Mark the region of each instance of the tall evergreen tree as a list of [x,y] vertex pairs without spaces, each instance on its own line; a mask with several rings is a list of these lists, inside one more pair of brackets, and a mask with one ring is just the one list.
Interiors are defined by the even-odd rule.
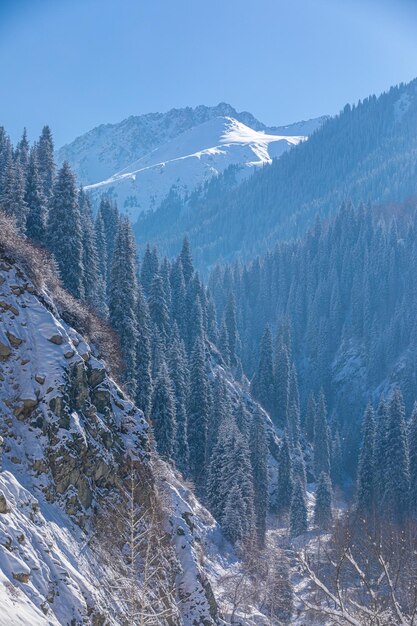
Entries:
[[239,340],[237,328],[236,313],[236,308],[235,301],[233,295],[229,295],[225,311],[225,315],[224,318],[227,331],[228,344],[230,353],[230,363],[233,368],[237,365],[238,354],[238,346]]
[[373,512],[375,501],[375,469],[374,465],[375,457],[375,430],[374,411],[369,403],[365,412],[363,423],[363,441],[358,464],[357,493],[357,506],[358,512],[362,515],[366,515]]
[[209,383],[206,368],[206,352],[202,336],[196,340],[191,356],[190,373],[190,389],[188,401],[188,440],[190,456],[190,470],[191,476],[194,480],[197,488],[201,493],[204,489],[206,449],[207,441],[207,428],[210,412],[210,400]]
[[405,412],[402,395],[400,390],[397,387],[393,392],[389,404],[388,425],[387,436],[389,443],[388,453],[386,461],[386,477],[385,490],[383,502],[385,512],[389,519],[400,522],[405,518],[409,508],[410,482],[408,449],[405,424]]
[[304,428],[308,441],[312,443],[314,439],[314,428],[315,418],[317,407],[316,400],[313,392],[311,392],[309,396],[305,415],[304,424]]
[[136,404],[143,412],[146,418],[149,416],[152,391],[152,360],[151,337],[151,330],[152,324],[150,318],[147,302],[143,293],[141,285],[139,285],[137,291],[137,307],[136,311],[137,327],[136,362]]
[[21,232],[25,234],[28,208],[25,199],[25,186],[22,172],[22,168],[19,161],[14,159],[12,152],[10,151],[7,156],[5,170],[1,192],[0,205],[5,213],[16,220],[16,225]]
[[152,396],[152,402],[151,417],[153,428],[155,434],[156,446],[161,457],[167,460],[173,460],[176,455],[176,421],[174,393],[166,364],[163,362],[155,383]]
[[259,542],[263,546],[266,530],[266,520],[268,504],[268,474],[267,465],[268,451],[265,427],[265,423],[261,413],[256,411],[252,419],[249,436],[251,461],[254,492],[254,506],[256,518],[256,528]]
[[417,402],[414,406],[409,425],[409,437],[408,435],[409,442],[408,446],[410,455],[410,506],[412,514],[416,517],[417,515]]
[[[98,211],[101,217],[103,223],[106,249],[107,273],[106,282],[109,289],[110,289],[111,276],[113,263],[113,258],[119,227],[119,213],[116,204],[111,201],[105,194],[101,199]],[[107,296],[110,296],[109,290]]]
[[388,408],[384,398],[381,397],[376,416],[374,454],[375,497],[378,508],[381,508],[384,497],[387,475],[387,471],[386,462],[389,448],[388,435]]
[[184,279],[187,286],[190,281],[192,276],[193,276],[194,270],[190,249],[190,245],[189,242],[188,237],[184,237],[182,248],[180,256],[183,272]]
[[274,410],[276,423],[281,427],[288,427],[288,417],[289,395],[290,375],[291,369],[288,348],[286,344],[281,340],[277,344],[275,363],[275,403]]
[[87,303],[96,310],[104,317],[107,313],[107,309],[105,293],[105,285],[100,271],[97,247],[96,233],[90,201],[85,191],[81,188],[79,192],[78,200],[80,209],[82,237],[83,257],[83,265],[84,269],[83,278],[84,298]]
[[107,282],[108,278],[108,269],[107,248],[104,224],[101,212],[98,210],[95,221],[96,245],[98,260],[98,265],[100,276],[103,285],[105,296],[109,290],[109,286]]
[[112,265],[109,298],[109,319],[112,326],[119,336],[125,369],[124,374],[124,382],[131,396],[135,397],[137,390],[137,356],[136,352],[138,337],[137,316],[137,270],[136,247],[128,217],[121,219],[116,239]]
[[293,493],[294,483],[291,453],[287,434],[285,432],[280,449],[279,456],[278,476],[277,489],[274,507],[279,514],[285,513],[289,510]]
[[314,512],[314,524],[321,529],[326,530],[329,528],[332,520],[332,485],[329,476],[322,472],[319,477],[316,492],[316,498]]
[[64,163],[57,175],[53,190],[53,194],[48,218],[47,235],[48,249],[55,257],[64,285],[73,296],[79,299],[84,299],[84,280],[83,247],[80,211],[78,201],[78,195],[74,176],[67,161]]
[[44,126],[37,145],[37,159],[39,167],[39,172],[42,183],[44,196],[48,203],[52,195],[55,176],[54,147],[53,139],[51,130],[48,126]]
[[166,295],[162,278],[158,273],[154,278],[151,287],[149,299],[149,309],[151,318],[160,335],[164,344],[167,340],[169,332],[169,310],[166,299]]
[[35,244],[39,246],[46,246],[47,209],[47,201],[44,195],[42,182],[39,172],[37,158],[37,151],[33,148],[30,153],[26,179],[25,199],[28,209],[26,224],[26,233]]
[[272,336],[268,325],[266,326],[261,342],[259,363],[257,371],[253,379],[251,388],[252,394],[260,403],[267,412],[272,413],[273,409],[274,385],[273,357],[272,340]]
[[303,534],[308,531],[307,510],[304,488],[303,487],[301,481],[295,481],[290,508],[290,536],[294,538]]
[[184,344],[179,335],[178,330],[175,326],[169,350],[169,370],[173,386],[175,402],[176,422],[177,426],[176,431],[176,450],[175,459],[177,468],[181,471],[184,476],[188,476],[189,468],[188,425],[187,403],[189,384],[189,374],[186,353]]
[[321,472],[323,472],[328,475],[330,474],[330,455],[329,432],[327,421],[327,411],[325,398],[323,390],[321,391],[319,397],[315,419],[314,430],[314,468],[316,479],[320,476]]

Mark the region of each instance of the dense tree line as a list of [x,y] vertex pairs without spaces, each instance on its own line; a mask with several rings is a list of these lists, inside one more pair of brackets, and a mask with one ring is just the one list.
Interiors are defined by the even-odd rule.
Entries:
[[86,303],[108,321],[119,337],[124,367],[122,376],[125,388],[152,424],[156,447],[161,456],[194,482],[197,493],[223,526],[226,537],[236,544],[257,538],[261,545],[264,540],[268,502],[267,447],[264,416],[253,402],[247,405],[233,385],[233,373],[241,376],[236,310],[233,297],[228,298],[219,328],[213,299],[194,268],[188,239],[184,240],[180,254],[172,261],[160,258],[155,248],[147,247],[140,263],[131,226],[127,218],[108,197],[103,197],[94,216],[88,195],[77,187],[74,175],[66,161],[57,171],[53,159],[53,141],[50,129],[45,127],[39,140],[30,146],[25,133],[15,149],[4,131],[0,129],[0,207],[15,220],[22,234],[50,252],[53,257],[65,288],[76,298]]
[[331,118],[310,137],[242,182],[236,167],[215,178],[204,188],[183,199],[173,192],[156,211],[140,217],[137,227],[138,241],[154,241],[168,254],[174,254],[185,231],[193,243],[198,268],[205,269],[219,261],[242,257],[250,259],[275,245],[277,241],[301,236],[313,225],[316,214],[326,217],[336,213],[340,204],[348,199],[355,203],[370,200],[375,203],[399,202],[417,193],[417,174],[415,154],[417,147],[416,127],[417,116],[416,81],[394,87],[379,97],[371,96],[352,106],[348,105],[336,116]]

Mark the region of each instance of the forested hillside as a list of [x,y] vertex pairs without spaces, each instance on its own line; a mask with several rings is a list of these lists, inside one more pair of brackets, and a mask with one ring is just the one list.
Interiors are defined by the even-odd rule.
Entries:
[[229,260],[238,256],[249,258],[275,245],[276,241],[300,236],[313,224],[316,215],[327,216],[335,212],[343,201],[380,203],[390,201],[401,201],[417,192],[416,158],[417,144],[415,129],[417,125],[417,82],[395,87],[378,97],[372,96],[353,106],[347,105],[339,115],[328,120],[305,142],[297,146],[240,185],[233,185],[231,191],[226,180],[213,182],[207,189],[193,195],[183,203],[174,197],[155,212],[141,218],[135,228],[139,243],[151,240],[157,244],[170,255],[185,231],[193,242],[197,266],[204,270],[218,260]]

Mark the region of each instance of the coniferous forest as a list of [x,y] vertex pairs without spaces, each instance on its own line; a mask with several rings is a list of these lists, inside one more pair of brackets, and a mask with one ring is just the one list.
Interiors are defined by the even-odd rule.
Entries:
[[[417,85],[417,78],[343,107],[340,112],[282,126],[270,126],[228,104],[175,108],[165,113],[144,113],[97,126],[58,149],[51,124],[37,133],[0,127],[0,626],[416,626],[417,616]],[[109,106],[115,96],[106,83]]]

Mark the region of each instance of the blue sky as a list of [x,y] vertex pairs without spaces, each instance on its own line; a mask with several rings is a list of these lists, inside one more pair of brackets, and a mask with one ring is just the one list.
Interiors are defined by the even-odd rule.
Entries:
[[354,102],[372,93],[379,93],[391,85],[417,77],[417,2],[404,0],[0,0],[0,125],[4,125],[15,141],[25,124],[33,139],[46,122],[52,126],[58,146],[101,123],[118,121],[130,115],[200,104],[212,105],[225,100],[240,110],[248,110],[267,124],[283,124],[340,110],[346,102]]

